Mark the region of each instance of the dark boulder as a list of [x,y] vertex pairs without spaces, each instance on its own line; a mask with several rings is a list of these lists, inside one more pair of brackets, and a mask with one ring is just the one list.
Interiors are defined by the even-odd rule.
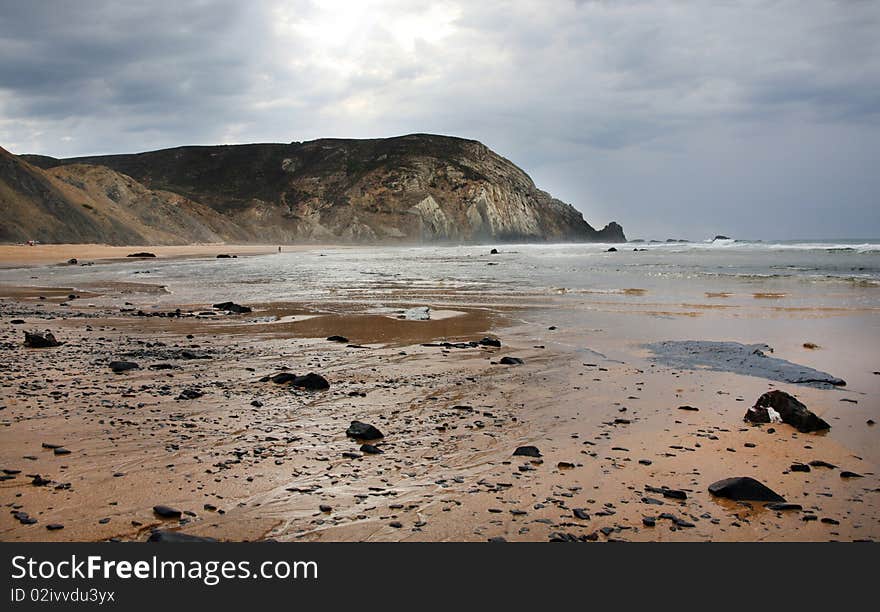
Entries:
[[360,447],[360,451],[366,454],[382,454],[385,452],[376,446],[369,444],[364,444]]
[[614,247],[610,247],[606,252],[617,252],[618,250],[618,249]]
[[177,531],[159,530],[154,530],[146,541],[152,543],[180,543],[203,542],[218,542],[213,538],[182,533]]
[[509,356],[505,356],[500,359],[498,363],[505,365],[521,365],[525,363],[521,358]]
[[182,391],[176,399],[179,400],[190,400],[197,399],[203,396],[204,394],[201,390],[192,388]]
[[478,344],[482,346],[486,346],[500,348],[501,344],[500,340],[493,338],[489,337],[485,337],[479,341],[478,340]]
[[109,363],[110,369],[115,373],[121,373],[130,370],[139,368],[138,364],[134,362],[124,361],[113,361]]
[[773,390],[760,396],[754,406],[745,413],[744,420],[754,423],[767,423],[780,421],[795,427],[800,432],[805,433],[830,429],[830,425],[810,411],[805,405],[789,394],[779,390]]
[[132,258],[155,258],[156,256],[155,254],[148,252],[138,252],[132,253],[127,255],[127,257]]
[[490,252],[491,255],[495,255],[500,253],[499,252],[496,248],[492,248]]
[[362,440],[372,440],[382,438],[385,436],[377,428],[369,424],[358,421],[352,421],[349,427],[346,431],[346,436]]
[[760,482],[750,477],[735,477],[721,480],[710,485],[708,491],[714,496],[730,499],[736,501],[752,501],[785,502],[785,499]]
[[253,310],[249,307],[240,305],[230,301],[220,303],[216,304],[213,304],[213,308],[224,311],[239,314],[249,313]]
[[538,448],[534,446],[521,446],[516,449],[513,454],[515,456],[523,456],[537,458],[542,457],[542,456]]
[[292,383],[294,387],[310,390],[325,390],[330,388],[329,382],[322,376],[312,372],[302,376],[297,376],[293,379]]
[[272,382],[276,384],[287,384],[293,381],[297,378],[297,375],[289,372],[281,372],[269,376],[266,380]]
[[328,341],[342,343],[347,343],[350,341],[347,337],[339,335],[333,335],[326,338]]
[[42,334],[35,332],[33,333],[25,332],[25,337],[24,346],[31,348],[48,348],[60,346],[62,343],[58,341],[51,332],[46,332]]
[[181,518],[182,514],[181,511],[171,507],[163,505],[157,505],[153,507],[154,513],[158,516],[162,518],[172,519],[175,518]]

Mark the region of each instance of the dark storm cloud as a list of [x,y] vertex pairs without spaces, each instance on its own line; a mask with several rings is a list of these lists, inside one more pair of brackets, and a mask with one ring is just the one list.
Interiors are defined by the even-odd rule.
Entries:
[[435,132],[479,139],[525,168],[543,188],[578,206],[596,225],[617,218],[632,235],[702,237],[722,232],[754,237],[880,234],[880,178],[868,160],[880,158],[880,8],[873,2],[749,2],[735,3],[619,1],[497,2],[318,1],[32,2],[0,0],[0,146],[60,156],[141,150],[190,143],[304,140],[323,136],[376,137],[412,132]]

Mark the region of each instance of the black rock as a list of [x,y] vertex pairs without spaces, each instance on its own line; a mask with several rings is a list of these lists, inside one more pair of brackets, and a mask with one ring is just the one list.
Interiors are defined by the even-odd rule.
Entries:
[[830,429],[830,425],[810,411],[805,405],[789,394],[779,390],[773,390],[760,396],[754,406],[745,413],[744,420],[754,423],[771,423],[771,413],[776,413],[783,422],[793,426],[800,432],[805,433]]
[[643,517],[642,520],[643,525],[647,527],[654,527],[656,524],[656,519],[653,517]]
[[330,388],[329,382],[323,377],[315,373],[310,373],[303,376],[296,376],[292,382],[293,386],[309,390],[325,390]]
[[46,332],[42,334],[35,332],[33,333],[25,332],[25,337],[24,346],[31,348],[50,348],[60,346],[62,343],[58,341],[51,332]]
[[233,256],[229,254],[224,254],[226,253],[222,254],[219,254],[215,257],[218,259],[223,259],[232,258]]
[[489,337],[485,337],[478,342],[479,345],[500,348],[501,344],[500,340],[493,338]]
[[776,511],[798,511],[802,510],[802,506],[798,504],[783,502],[778,502],[774,503],[766,504],[765,508]]
[[499,254],[498,250],[496,248],[492,248],[490,252],[490,254],[495,255],[495,254]]
[[46,529],[52,531],[60,530],[64,528],[64,525],[59,523],[52,523],[46,525]]
[[515,456],[523,456],[537,458],[543,457],[542,456],[539,450],[536,446],[522,446],[517,448],[516,448],[513,454]]
[[239,314],[248,313],[252,312],[252,309],[249,307],[236,304],[230,301],[224,302],[212,305],[216,309]]
[[808,465],[800,463],[796,463],[791,465],[789,469],[793,472],[810,472],[812,468]]
[[289,383],[293,381],[297,378],[297,375],[289,372],[281,372],[270,376],[266,379],[276,384],[285,384]]
[[207,542],[218,542],[213,538],[188,534],[176,531],[158,530],[154,530],[146,541],[152,543],[184,543]]
[[686,500],[687,496],[686,492],[679,490],[667,489],[663,489],[662,493],[665,498],[684,500]]
[[821,467],[831,469],[835,469],[838,467],[835,465],[822,460],[814,460],[809,462],[809,465],[813,467]]
[[15,325],[19,325],[24,324],[27,322],[25,320],[21,319],[14,319],[10,321],[10,324]]
[[573,511],[573,515],[577,518],[581,520],[590,520],[590,515],[586,510],[579,508],[575,508]]
[[158,363],[156,364],[152,364],[148,367],[152,370],[167,370],[172,369],[176,367],[171,364],[167,363]]
[[498,363],[505,365],[520,365],[525,363],[521,358],[509,356],[505,356],[500,359]]
[[113,361],[109,363],[110,369],[115,373],[121,373],[130,370],[139,368],[139,365],[137,363],[128,361]]
[[263,403],[258,400],[254,400],[250,402],[251,407],[252,406],[258,408],[263,406]]
[[58,447],[53,449],[54,456],[55,455],[67,455],[71,453],[71,451],[63,447]]
[[320,512],[329,513],[332,511],[332,507],[329,505],[325,504],[321,504],[319,507]]
[[382,438],[385,436],[376,427],[359,421],[352,421],[349,427],[346,431],[346,436],[362,440],[372,440]]
[[191,400],[199,398],[204,396],[204,393],[198,389],[191,388],[183,390],[177,397],[176,400]]
[[366,454],[383,454],[384,451],[376,446],[368,444],[364,444],[360,447],[360,451]]
[[155,258],[156,256],[155,254],[148,252],[138,252],[132,253],[127,255],[127,257],[132,258]]
[[734,477],[718,481],[710,485],[708,490],[712,495],[738,501],[752,501],[785,502],[785,499],[760,482],[750,477]]
[[158,516],[162,518],[166,518],[171,519],[176,518],[180,519],[183,513],[179,510],[163,505],[157,505],[153,507],[154,513]]
[[843,471],[839,474],[841,478],[861,478],[864,477],[860,474],[854,472],[848,471]]
[[679,410],[690,411],[699,411],[699,408],[687,405],[683,405],[678,407]]
[[347,343],[350,341],[347,337],[339,335],[333,335],[326,338],[329,341],[341,343]]

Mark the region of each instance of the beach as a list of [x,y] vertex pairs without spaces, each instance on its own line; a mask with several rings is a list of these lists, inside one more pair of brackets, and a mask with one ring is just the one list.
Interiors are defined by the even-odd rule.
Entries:
[[[775,541],[876,540],[880,535],[880,453],[875,422],[880,416],[880,273],[876,245],[874,244],[625,245],[610,253],[608,245],[501,245],[494,256],[488,246],[398,247],[275,246],[115,247],[74,245],[0,246],[0,499],[0,539],[7,541],[146,540],[156,529],[224,540],[508,541]],[[802,433],[787,423],[754,424],[742,420],[748,408],[770,389],[789,393],[832,426],[826,432]],[[798,507],[783,510],[712,496],[708,486],[727,477],[753,477]],[[763,365],[777,359],[805,371],[842,378],[847,384],[797,383]],[[310,389],[270,378],[285,373],[324,377],[329,389]],[[50,348],[25,348],[24,333],[49,331],[63,344]],[[760,359],[751,371],[724,359],[735,343]],[[384,437],[362,440],[345,433],[354,420],[375,426]],[[720,359],[697,361],[693,341]],[[247,306],[249,313],[213,307],[222,301]],[[124,257],[145,249],[158,255],[149,260]],[[115,373],[110,362],[133,362],[136,366]],[[162,517],[156,505],[178,511]]]

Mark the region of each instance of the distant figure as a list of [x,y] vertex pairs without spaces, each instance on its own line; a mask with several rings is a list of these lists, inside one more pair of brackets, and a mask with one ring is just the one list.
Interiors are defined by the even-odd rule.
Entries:
[[278,253],[281,253],[282,249],[282,247],[280,246],[278,246]]

